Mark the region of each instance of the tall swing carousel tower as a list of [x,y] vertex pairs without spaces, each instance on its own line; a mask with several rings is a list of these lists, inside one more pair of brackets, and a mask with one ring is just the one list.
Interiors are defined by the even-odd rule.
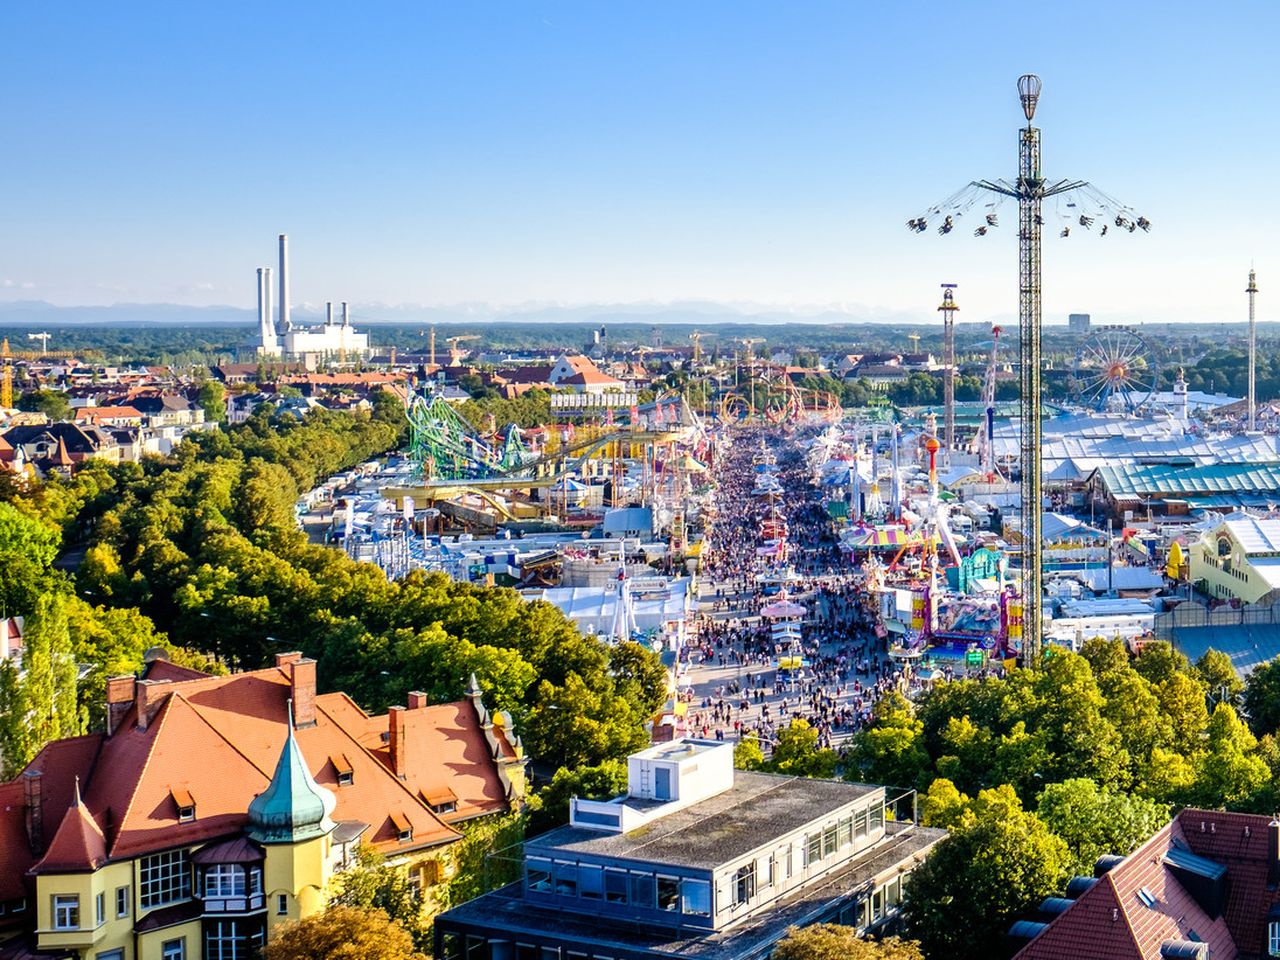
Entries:
[[936,223],[939,234],[949,235],[966,212],[982,199],[987,212],[973,235],[982,238],[999,225],[998,206],[1009,198],[1018,204],[1019,240],[1019,357],[1020,365],[1021,539],[1022,653],[1027,662],[1039,661],[1042,636],[1040,614],[1042,591],[1041,550],[1042,532],[1041,395],[1041,244],[1046,202],[1053,201],[1053,214],[1063,221],[1059,236],[1066,239],[1076,227],[1089,231],[1101,220],[1096,236],[1106,236],[1112,221],[1118,231],[1150,230],[1150,222],[1083,180],[1046,181],[1041,172],[1041,132],[1033,123],[1042,87],[1039,76],[1027,73],[1018,79],[1017,88],[1027,125],[1020,130],[1017,176],[1012,182],[1003,179],[974,181],[943,202],[907,223],[908,228],[920,234]]

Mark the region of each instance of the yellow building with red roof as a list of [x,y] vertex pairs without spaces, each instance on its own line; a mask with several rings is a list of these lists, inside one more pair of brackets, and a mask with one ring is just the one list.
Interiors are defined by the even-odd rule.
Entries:
[[523,804],[524,753],[506,715],[490,715],[474,677],[464,701],[431,706],[423,693],[410,694],[408,705],[371,717],[343,693],[316,694],[316,663],[293,652],[266,669],[216,678],[160,660],[150,663],[142,678],[116,677],[107,681],[106,733],[52,742],[13,781],[0,785],[0,927],[10,938],[0,944],[0,960],[199,960],[238,960],[251,956],[278,924],[324,910],[335,877],[353,863],[357,847],[370,847],[404,870],[429,902],[430,887],[452,876],[452,851],[470,820],[507,813]]

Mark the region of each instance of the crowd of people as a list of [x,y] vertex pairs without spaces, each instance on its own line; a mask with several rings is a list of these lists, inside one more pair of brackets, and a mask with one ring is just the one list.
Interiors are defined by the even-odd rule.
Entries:
[[[718,740],[757,736],[766,752],[782,728],[799,718],[818,731],[819,746],[836,747],[869,720],[873,705],[889,690],[911,691],[911,671],[888,659],[885,641],[876,634],[874,616],[866,609],[861,576],[841,550],[819,488],[804,460],[804,431],[785,429],[739,431],[715,463],[714,517],[702,556],[701,608],[695,620],[694,641],[683,676],[689,733]],[[782,599],[800,605],[804,613],[782,618],[761,615],[764,609]],[[763,472],[775,478],[781,492],[760,496],[758,478]],[[799,624],[798,640],[790,629],[781,640],[774,628],[781,618]],[[785,537],[767,537],[785,524]]]

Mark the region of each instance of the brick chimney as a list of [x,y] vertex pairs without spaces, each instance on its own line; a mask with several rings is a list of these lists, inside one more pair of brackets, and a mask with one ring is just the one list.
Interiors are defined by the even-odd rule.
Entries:
[[136,696],[136,678],[132,675],[108,677],[106,685],[106,731],[108,738],[118,729]]
[[298,729],[315,726],[316,722],[316,660],[304,658],[288,662],[291,680],[291,693],[294,725]]
[[44,849],[42,795],[42,773],[38,770],[28,770],[22,776],[24,792],[24,814],[25,824],[31,850],[38,855],[43,853]]
[[156,681],[143,679],[135,683],[136,723],[137,730],[145,731],[164,699],[171,690],[169,681]]
[[412,691],[408,693],[408,709],[413,710],[424,709],[428,704],[428,698],[426,693],[418,691]]
[[292,652],[278,653],[275,656],[275,665],[280,668],[283,668],[302,659],[302,653],[297,651]]
[[406,779],[406,760],[405,756],[406,742],[406,708],[401,706],[392,706],[389,710],[389,751],[391,770],[393,774],[402,779]]

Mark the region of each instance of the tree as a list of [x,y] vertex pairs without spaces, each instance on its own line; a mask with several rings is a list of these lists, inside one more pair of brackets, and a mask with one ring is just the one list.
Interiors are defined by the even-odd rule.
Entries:
[[206,421],[219,423],[226,422],[226,393],[225,388],[221,382],[214,380],[206,380],[201,384],[197,396],[197,404],[203,409]]
[[1169,809],[1165,804],[1124,793],[1110,791],[1087,779],[1077,778],[1045,786],[1040,796],[1036,812],[1049,828],[1066,842],[1072,854],[1070,869],[1075,874],[1090,874],[1097,858],[1105,854],[1126,855],[1168,821]]
[[923,723],[916,717],[914,707],[900,694],[895,692],[879,700],[873,709],[873,722],[855,735],[846,757],[846,779],[890,785],[913,786],[921,784],[930,765],[930,759],[924,744]]
[[577,673],[570,673],[562,686],[543,679],[538,686],[535,705],[528,715],[524,740],[532,755],[549,764],[571,767],[596,765],[610,758],[619,759],[643,747],[647,739],[641,720],[627,701],[615,693],[610,683],[590,687]]
[[383,910],[344,906],[332,906],[328,910],[282,928],[263,950],[263,960],[426,960],[426,954],[415,951],[413,939],[403,927],[391,920]]
[[0,696],[7,701],[0,722],[0,744],[7,748],[3,761],[9,773],[22,767],[50,740],[79,735],[84,727],[77,700],[77,670],[68,623],[65,598],[61,594],[51,593],[40,597],[25,622],[20,676],[9,676],[0,683]]
[[1244,684],[1235,669],[1230,657],[1221,651],[1209,647],[1195,665],[1195,670],[1200,679],[1206,684],[1211,698],[1235,705],[1244,691]]
[[387,864],[382,856],[362,844],[356,851],[356,864],[337,876],[336,893],[331,898],[331,906],[378,912],[409,935],[415,948],[425,953],[430,951],[431,927],[424,918],[420,898],[403,870]]
[[838,759],[834,750],[818,747],[819,733],[804,719],[793,719],[789,725],[779,730],[773,752],[767,768],[777,773],[818,778],[828,778],[834,775]]
[[52,589],[51,567],[61,543],[61,532],[55,527],[7,502],[0,502],[0,568],[4,575],[0,579],[0,616],[22,615],[31,609],[39,596]]
[[950,780],[939,777],[932,783],[927,791],[921,796],[920,811],[921,822],[925,826],[950,829],[959,824],[971,804],[970,798],[958,790]]
[[872,941],[860,938],[854,928],[827,922],[801,928],[791,927],[775,947],[771,955],[776,960],[924,960],[918,943],[891,937],[881,941]]
[[610,759],[598,765],[574,769],[564,768],[557,770],[551,781],[539,794],[541,809],[533,816],[532,827],[537,832],[569,822],[570,799],[575,798],[598,800],[612,799],[626,792],[628,784],[627,764],[624,760]]
[[1274,659],[1250,672],[1246,682],[1243,701],[1245,711],[1249,719],[1249,725],[1255,735],[1274,734],[1280,731],[1280,659]]
[[1256,791],[1268,781],[1270,772],[1264,759],[1257,755],[1257,740],[1229,704],[1219,703],[1208,722],[1208,746],[1200,758],[1195,788],[1196,804],[1207,807],[1224,807],[1240,802]]
[[940,842],[906,885],[904,908],[908,934],[919,940],[927,956],[982,960],[1004,954],[1004,934],[1014,917],[1060,889],[1070,857],[1066,844],[1035,815],[1023,810],[1013,789],[1006,786],[982,791],[951,834]]
[[668,692],[668,673],[657,654],[646,646],[630,641],[625,641],[612,646],[609,651],[609,669],[613,676],[617,692],[633,704],[647,717],[655,716],[666,701]]
[[18,399],[17,406],[19,410],[41,413],[48,417],[50,421],[60,421],[69,420],[73,414],[67,395],[60,391],[42,389],[25,393]]
[[1191,672],[1191,665],[1187,657],[1177,650],[1168,641],[1149,641],[1144,644],[1135,664],[1137,671],[1152,682],[1157,684],[1167,680],[1176,673],[1187,674]]
[[734,747],[734,768],[741,770],[753,771],[762,769],[765,763],[765,759],[758,736],[753,735],[746,735]]

